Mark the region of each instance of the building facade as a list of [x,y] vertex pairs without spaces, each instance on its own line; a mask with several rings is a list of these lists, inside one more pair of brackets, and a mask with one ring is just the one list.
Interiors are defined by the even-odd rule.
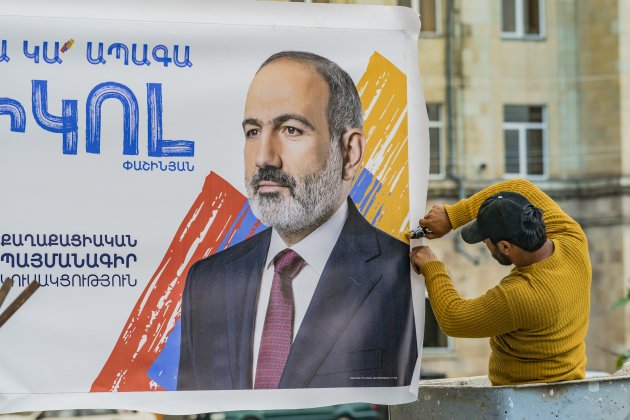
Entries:
[[[629,32],[622,23],[630,19],[630,4],[624,1],[608,0],[586,1],[572,0],[490,0],[479,2],[456,0],[435,0],[442,31],[421,36],[419,43],[420,66],[427,104],[445,108],[433,117],[441,132],[432,134],[432,148],[439,150],[432,159],[429,203],[453,202],[499,180],[520,177],[528,178],[549,194],[581,225],[587,234],[593,268],[590,325],[587,341],[588,370],[614,371],[616,355],[630,347],[630,307],[611,311],[610,306],[623,295],[630,285],[629,177],[630,135],[628,131],[628,79],[630,75]],[[509,269],[495,264],[483,245],[462,245],[453,233],[450,239],[432,242],[446,262],[457,286],[465,297],[476,297],[494,285]],[[426,352],[423,368],[447,372],[451,376],[479,374],[489,354],[487,340],[454,339],[450,341],[451,354]]]

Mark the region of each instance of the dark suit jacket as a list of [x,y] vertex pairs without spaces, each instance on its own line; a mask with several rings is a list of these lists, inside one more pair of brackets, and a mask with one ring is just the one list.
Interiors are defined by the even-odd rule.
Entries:
[[[338,240],[331,253],[290,351],[278,388],[308,388],[375,386],[400,386],[410,384],[417,355],[416,339],[410,285],[409,249],[408,245],[374,228],[361,215],[349,198],[349,214]],[[189,271],[184,291],[182,307],[182,331],[177,390],[252,389],[252,349],[258,291],[272,231],[268,229],[226,250],[195,263]]]

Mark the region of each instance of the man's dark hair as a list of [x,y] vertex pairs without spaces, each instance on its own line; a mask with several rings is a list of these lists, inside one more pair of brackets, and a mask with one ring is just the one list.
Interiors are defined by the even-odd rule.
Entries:
[[327,108],[327,119],[331,141],[340,141],[347,130],[354,128],[362,128],[363,124],[362,108],[358,92],[354,83],[346,71],[330,60],[312,53],[297,51],[283,51],[270,56],[260,67],[258,71],[272,62],[281,59],[286,59],[306,65],[315,70],[327,83],[329,90],[329,100]]
[[515,245],[524,250],[531,252],[538,250],[544,245],[547,239],[546,232],[546,226],[543,220],[543,213],[541,209],[531,205],[526,207],[521,215],[521,232],[513,238],[491,239],[491,242],[496,246],[500,240],[505,240]]

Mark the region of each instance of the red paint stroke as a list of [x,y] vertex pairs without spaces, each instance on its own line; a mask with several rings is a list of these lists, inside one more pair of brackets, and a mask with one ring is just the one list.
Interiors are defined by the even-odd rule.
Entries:
[[147,372],[162,350],[168,336],[180,315],[181,299],[185,282],[185,277],[192,263],[211,254],[215,253],[246,203],[246,198],[226,181],[212,171],[206,178],[202,190],[180,225],[166,253],[132,311],[107,361],[91,387],[91,392],[130,391],[154,391],[163,389],[147,376]]

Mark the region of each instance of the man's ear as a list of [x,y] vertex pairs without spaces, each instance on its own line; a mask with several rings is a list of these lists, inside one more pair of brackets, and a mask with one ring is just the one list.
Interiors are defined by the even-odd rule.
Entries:
[[343,180],[348,181],[352,180],[360,167],[365,149],[365,139],[363,133],[360,129],[356,128],[348,131],[342,137],[343,170],[342,175]]
[[497,247],[500,253],[504,255],[508,256],[512,253],[513,249],[513,245],[509,242],[504,240],[500,240],[497,244]]

